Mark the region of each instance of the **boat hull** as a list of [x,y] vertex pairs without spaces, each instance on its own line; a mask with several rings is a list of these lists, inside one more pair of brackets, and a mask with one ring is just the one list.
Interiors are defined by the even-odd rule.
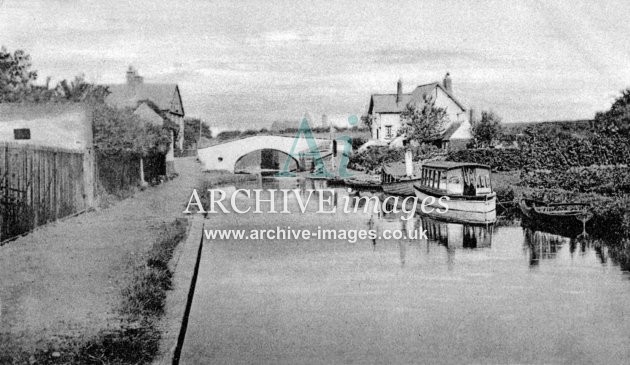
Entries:
[[382,184],[382,190],[386,193],[391,195],[408,196],[414,196],[414,191],[413,184],[418,180],[412,180],[408,181],[399,181],[388,183]]
[[562,232],[572,232],[582,228],[582,223],[579,218],[581,211],[571,212],[564,214],[551,214],[538,211],[534,204],[525,199],[521,199],[519,206],[523,214],[524,220],[529,225],[548,230],[558,230]]
[[[434,194],[421,190],[414,186],[415,193],[416,197],[420,200],[419,205],[423,201],[427,202],[426,206],[430,208],[435,208],[430,212],[423,212],[425,213],[446,220],[456,222],[479,223],[491,223],[496,221],[496,194],[492,193],[479,199],[466,199],[459,196],[443,195]],[[449,200],[443,202],[449,207],[445,212],[445,207],[439,203],[439,199],[443,196],[447,196]],[[435,199],[426,199],[430,197]]]

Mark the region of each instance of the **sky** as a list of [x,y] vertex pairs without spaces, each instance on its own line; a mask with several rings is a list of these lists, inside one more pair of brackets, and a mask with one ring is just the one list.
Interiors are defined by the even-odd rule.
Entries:
[[241,129],[267,127],[275,120],[297,120],[307,111],[317,119],[324,113],[330,116],[360,115],[366,113],[371,93],[395,93],[397,79],[402,78],[405,92],[411,92],[415,86],[441,80],[447,71],[451,74],[455,96],[465,105],[476,110],[493,110],[507,122],[578,119],[591,118],[596,111],[605,110],[621,90],[630,86],[630,2],[626,0],[593,1],[342,1],[146,1],[0,0],[0,43],[10,50],[23,49],[29,53],[41,83],[49,76],[56,81],[83,73],[88,81],[99,83],[124,83],[127,66],[133,65],[147,82],[169,82],[179,84],[187,116],[201,118],[213,127]]

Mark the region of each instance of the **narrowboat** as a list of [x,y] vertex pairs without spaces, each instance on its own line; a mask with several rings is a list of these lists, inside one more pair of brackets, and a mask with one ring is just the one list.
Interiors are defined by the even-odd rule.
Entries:
[[[426,163],[422,166],[420,180],[413,185],[417,197],[428,207],[434,208],[438,215],[458,220],[473,222],[488,222],[496,220],[496,193],[492,191],[491,174],[490,166],[473,163],[464,163],[444,161],[433,161]],[[448,207],[447,211],[439,201],[443,196],[449,199],[443,201]],[[426,199],[431,197],[434,199]]]
[[400,162],[384,165],[381,171],[381,176],[382,190],[386,193],[391,195],[412,196],[415,194],[413,184],[419,182],[420,178],[420,170],[419,166],[415,166],[414,170],[410,175],[408,172],[405,163]]

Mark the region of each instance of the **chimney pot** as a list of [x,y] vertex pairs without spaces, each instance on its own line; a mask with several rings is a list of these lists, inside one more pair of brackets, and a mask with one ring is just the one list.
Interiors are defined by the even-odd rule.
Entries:
[[137,71],[134,67],[130,65],[126,73],[126,78],[127,84],[134,86],[143,83],[143,77],[138,75]]
[[453,92],[452,86],[452,82],[449,71],[447,72],[443,80],[443,85],[444,87],[447,91],[448,92],[452,94]]

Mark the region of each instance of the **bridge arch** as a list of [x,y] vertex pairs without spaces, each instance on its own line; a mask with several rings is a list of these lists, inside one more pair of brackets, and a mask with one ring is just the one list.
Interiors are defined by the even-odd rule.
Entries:
[[[198,157],[204,170],[226,170],[233,173],[235,168],[236,162],[245,155],[259,150],[270,149],[276,150],[291,155],[292,149],[295,139],[290,137],[274,136],[253,136],[219,144],[198,150]],[[309,145],[304,137],[298,139],[294,154],[309,150]],[[314,139],[323,157],[326,149],[330,147],[330,141],[323,139]],[[291,157],[297,160],[297,155]]]
[[[234,166],[235,172],[243,171],[243,166],[239,166],[240,163],[243,163],[245,158],[251,157],[255,158],[254,154],[260,152],[260,157],[258,161],[255,161],[261,170],[279,170],[283,168],[288,157],[293,163],[290,163],[289,171],[299,170],[304,167],[300,165],[300,161],[295,157],[288,154],[284,151],[270,147],[262,149],[253,151],[247,154],[244,154],[237,159]],[[267,154],[272,152],[272,156]],[[271,157],[272,161],[268,161]]]

